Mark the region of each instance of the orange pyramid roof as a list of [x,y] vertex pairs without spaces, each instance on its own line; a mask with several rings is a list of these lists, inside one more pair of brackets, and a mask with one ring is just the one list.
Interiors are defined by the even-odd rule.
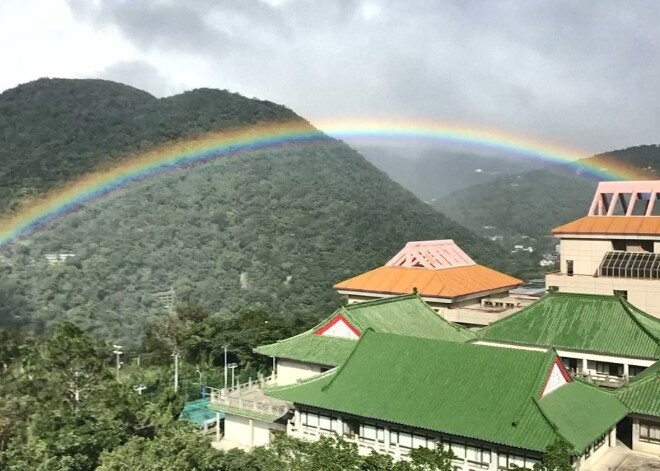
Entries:
[[387,294],[400,294],[413,293],[415,288],[420,295],[424,297],[454,298],[499,289],[511,288],[520,285],[522,281],[510,276],[480,265],[469,265],[443,269],[433,269],[417,267],[383,266],[336,284],[334,288],[338,290],[367,292]]

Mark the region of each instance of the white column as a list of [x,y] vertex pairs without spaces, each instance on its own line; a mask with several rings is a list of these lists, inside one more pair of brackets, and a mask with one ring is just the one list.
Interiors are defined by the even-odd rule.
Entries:
[[629,376],[629,366],[628,364],[624,364],[623,367],[623,372],[624,378],[628,378]]
[[498,467],[498,455],[496,450],[491,448],[490,453],[491,459],[488,470],[497,471]]
[[252,449],[254,445],[254,426],[253,419],[249,419],[249,448]]
[[216,413],[216,431],[215,429],[216,435],[216,441],[220,441],[220,415],[217,411]]
[[583,358],[582,361],[582,371],[584,374],[588,374],[588,360],[585,358]]
[[384,429],[384,445],[387,450],[389,450],[391,445],[390,436],[390,430],[388,426],[385,426]]

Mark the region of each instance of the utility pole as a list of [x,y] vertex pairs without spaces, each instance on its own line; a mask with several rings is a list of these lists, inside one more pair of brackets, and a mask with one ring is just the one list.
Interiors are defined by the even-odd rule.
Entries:
[[178,392],[178,365],[179,353],[178,349],[175,349],[174,353],[172,355],[174,358],[175,365],[174,382],[174,392]]
[[239,367],[238,366],[238,364],[234,363],[232,363],[227,366],[232,370],[232,390],[234,387],[234,376],[235,368]]
[[227,351],[228,345],[226,344],[223,346],[224,350],[224,387],[225,393],[227,390],[228,369],[227,358]]
[[113,351],[113,352],[116,356],[116,380],[119,381],[119,371],[122,363],[121,360],[121,356],[123,353],[121,350],[123,347],[119,345],[113,345],[114,350]]

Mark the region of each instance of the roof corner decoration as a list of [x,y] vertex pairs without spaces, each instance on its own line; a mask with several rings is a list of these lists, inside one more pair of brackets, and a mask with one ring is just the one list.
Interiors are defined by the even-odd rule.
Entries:
[[638,206],[643,205],[643,216],[651,216],[653,213],[654,205],[660,193],[660,181],[608,181],[599,183],[593,200],[589,210],[588,216],[613,216],[619,203],[625,216],[641,215]]
[[387,262],[385,266],[394,267],[415,268],[440,269],[460,267],[468,266],[477,264],[451,239],[444,240],[418,241],[408,242],[392,259]]
[[343,338],[354,340],[358,340],[361,335],[359,331],[340,313],[329,322],[314,333],[317,335]]
[[558,389],[564,385],[572,382],[573,381],[569,374],[566,370],[562,362],[556,357],[545,381],[544,386],[540,394],[539,399],[543,399],[547,395]]

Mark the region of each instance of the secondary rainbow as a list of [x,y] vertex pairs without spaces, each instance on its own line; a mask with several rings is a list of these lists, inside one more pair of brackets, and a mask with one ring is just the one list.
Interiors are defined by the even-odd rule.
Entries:
[[575,171],[580,171],[600,179],[630,179],[636,176],[624,167],[604,169],[598,168],[590,163],[577,160],[588,155],[576,150],[491,129],[483,129],[447,123],[405,120],[389,121],[377,120],[317,122],[317,126],[324,134],[303,121],[253,126],[214,133],[164,146],[133,156],[112,167],[103,167],[23,205],[17,214],[0,220],[0,248],[49,224],[86,203],[106,196],[133,183],[153,177],[167,171],[213,160],[273,148],[332,142],[327,136],[350,140],[367,140],[371,142],[404,142],[452,143],[513,154],[520,157],[556,165]]

